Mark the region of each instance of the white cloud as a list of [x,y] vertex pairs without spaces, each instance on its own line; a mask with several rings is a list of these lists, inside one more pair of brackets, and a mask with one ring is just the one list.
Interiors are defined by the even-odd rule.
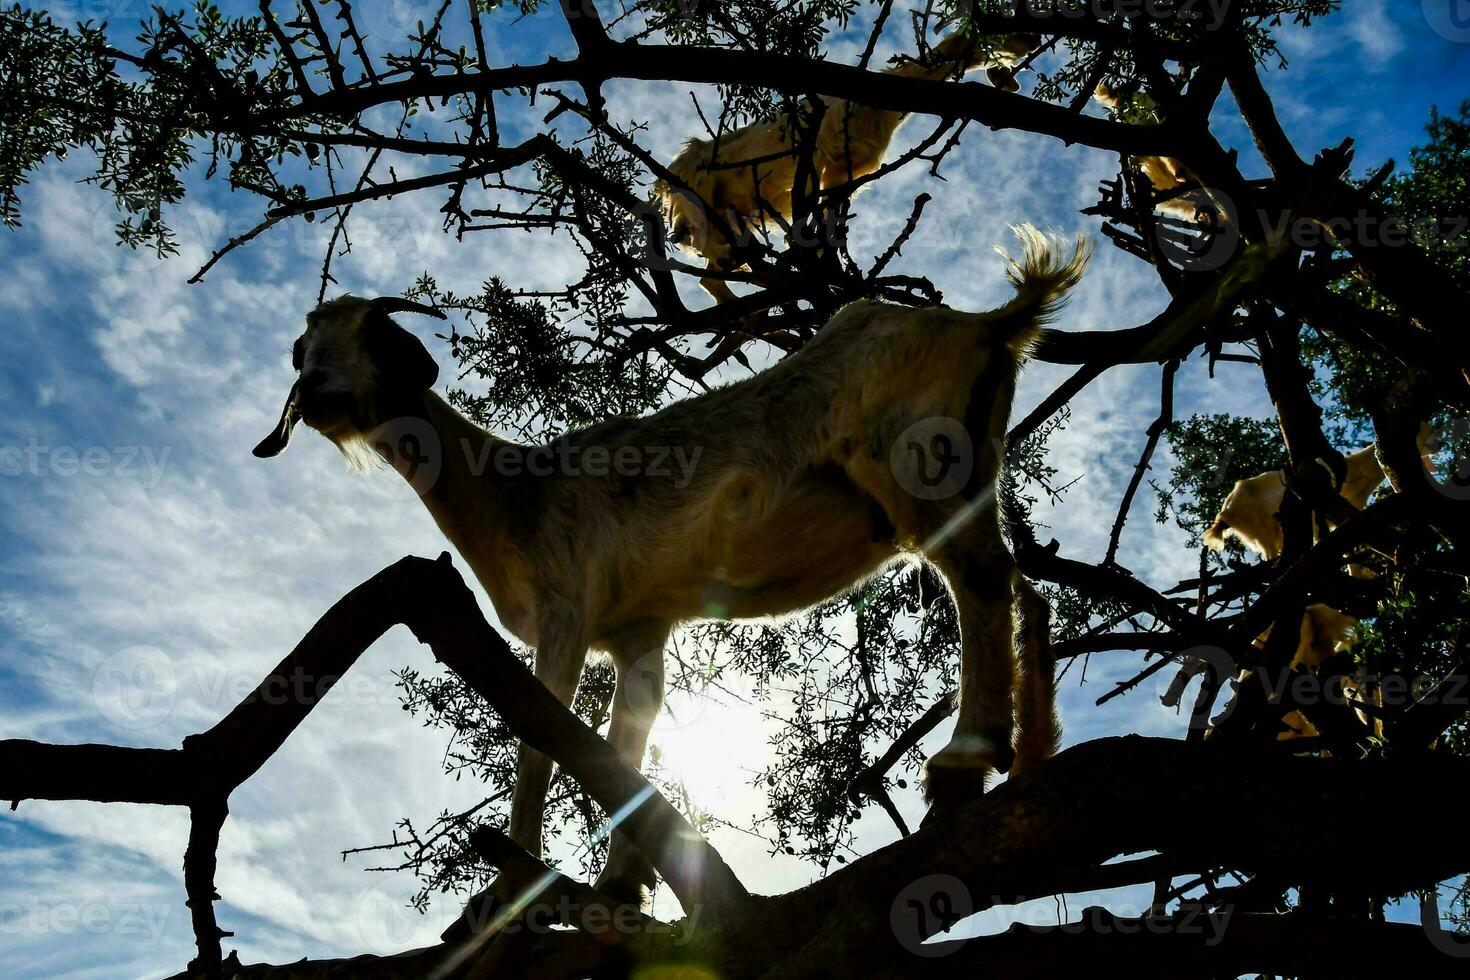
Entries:
[[1348,32],[1351,38],[1361,48],[1361,62],[1364,68],[1372,72],[1380,72],[1389,68],[1392,61],[1405,50],[1407,44],[1405,35],[1388,13],[1386,0],[1357,0],[1347,6]]

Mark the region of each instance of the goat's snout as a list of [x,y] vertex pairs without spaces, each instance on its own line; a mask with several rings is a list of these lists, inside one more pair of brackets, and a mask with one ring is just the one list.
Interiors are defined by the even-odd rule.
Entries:
[[301,395],[310,395],[320,390],[327,383],[328,375],[324,370],[316,368],[302,374],[299,381]]
[[1012,69],[1004,67],[992,67],[986,70],[987,77],[993,87],[1001,91],[1013,93],[1018,91],[1020,86],[1016,80]]

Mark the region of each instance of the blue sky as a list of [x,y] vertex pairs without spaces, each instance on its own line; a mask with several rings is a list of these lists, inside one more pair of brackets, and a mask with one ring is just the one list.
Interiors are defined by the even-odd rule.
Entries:
[[[0,234],[0,508],[0,736],[167,746],[217,720],[340,595],[404,553],[435,554],[444,547],[427,515],[388,473],[351,476],[328,443],[304,431],[283,458],[256,461],[248,450],[272,425],[290,378],[286,352],[315,296],[325,229],[295,221],[225,260],[198,286],[185,283],[215,247],[259,218],[259,201],[195,179],[174,220],[184,252],[162,264],[114,248],[111,209],[76,159],[43,167],[25,190],[25,228]],[[372,875],[337,851],[386,839],[401,816],[424,820],[477,800],[479,789],[441,776],[442,739],[400,711],[391,671],[428,659],[400,629],[369,651],[352,677],[235,797],[221,847],[220,917],[246,961],[402,948],[432,939],[457,907],[449,900],[422,917],[401,907],[415,885],[407,875]],[[7,977],[150,977],[178,970],[193,953],[180,876],[186,816],[166,808],[30,802],[0,817],[0,952]],[[1117,158],[1038,137],[972,128],[939,182],[910,168],[860,197],[854,244],[876,252],[921,190],[936,197],[900,268],[930,275],[955,307],[985,309],[1006,295],[1001,262],[989,249],[1015,220],[1097,235],[1095,220],[1081,215]],[[1310,33],[1283,32],[1291,73],[1267,78],[1287,129],[1304,155],[1356,136],[1360,172],[1419,143],[1431,105],[1451,108],[1470,94],[1470,34],[1436,33],[1418,3],[1348,0],[1347,9]],[[440,233],[433,194],[358,208],[353,251],[334,266],[344,292],[399,293],[423,270],[460,292],[495,274],[517,287],[560,286],[581,270],[566,241],[510,232],[455,243]],[[1157,367],[1114,370],[1073,403],[1073,424],[1053,442],[1053,465],[1080,481],[1063,506],[1040,512],[1069,556],[1099,560],[1112,514],[1158,404]],[[744,784],[766,752],[756,709],[731,698],[716,706],[688,706],[654,735],[704,806],[735,819],[757,813],[761,798]],[[1068,743],[1123,730],[1178,735],[1182,724],[1147,688],[1098,710],[1092,700],[1139,665],[1135,654],[1116,654],[1068,672],[1060,697]],[[1164,301],[1159,284],[1139,262],[1105,246],[1060,325],[1065,330],[1131,326],[1153,317]],[[615,116],[649,121],[646,144],[665,159],[689,133],[688,85],[615,83],[608,88]],[[1196,558],[1176,532],[1153,525],[1147,491],[1138,500],[1119,560],[1156,584],[1187,575]],[[1197,361],[1179,372],[1178,411],[1269,412],[1257,372],[1223,364],[1212,381]],[[504,12],[491,18],[491,60],[502,63],[570,50],[558,21],[539,16],[518,25]],[[715,839],[747,882],[766,892],[797,886],[815,872],[735,833]],[[57,6],[58,16],[97,17],[129,33],[144,5],[87,1]],[[1026,372],[1015,409],[1023,413],[1060,381],[1066,370],[1038,364]],[[426,16],[427,0],[400,0],[373,13],[384,28]],[[1072,910],[1101,902],[1136,911],[1137,893],[1070,897]],[[504,102],[505,125],[530,133],[541,115]],[[862,42],[856,33],[830,44],[833,59],[854,62]],[[1247,134],[1226,124],[1219,132],[1257,170]],[[448,367],[448,352],[423,323],[407,323]],[[866,844],[892,837],[880,816],[864,821]],[[900,143],[927,131],[920,119],[901,132]],[[1055,915],[1050,900],[1022,914]]]

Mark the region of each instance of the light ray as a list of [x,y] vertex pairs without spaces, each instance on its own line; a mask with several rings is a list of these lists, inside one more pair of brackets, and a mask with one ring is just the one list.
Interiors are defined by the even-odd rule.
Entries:
[[[429,976],[428,980],[442,980],[473,954],[477,952],[514,920],[548,887],[560,876],[560,872],[548,869],[506,904],[500,907],[485,928],[471,937]],[[652,785],[647,785],[592,832],[589,838],[589,847],[602,841],[656,791]]]

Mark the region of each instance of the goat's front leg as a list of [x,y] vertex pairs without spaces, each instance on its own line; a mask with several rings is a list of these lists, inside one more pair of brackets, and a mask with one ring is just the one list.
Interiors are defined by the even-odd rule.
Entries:
[[[536,678],[564,704],[570,706],[585,665],[587,641],[580,623],[558,616],[545,618],[538,626],[535,668]],[[554,760],[522,743],[518,746],[516,783],[513,791],[509,836],[536,857],[541,855],[544,811]]]
[[[700,279],[700,284],[712,297],[717,305],[735,300],[737,297],[726,280],[722,278],[706,276]],[[706,268],[712,271],[719,272],[729,271],[728,262],[723,259],[711,259],[707,261]]]
[[[608,644],[618,672],[608,739],[623,760],[636,769],[641,769],[651,728],[663,705],[664,687],[664,651],[670,628],[666,622],[648,621],[622,633]],[[656,880],[656,873],[650,860],[620,831],[614,830],[610,838],[606,864],[596,883],[597,889],[614,898],[642,908],[647,904]]]

